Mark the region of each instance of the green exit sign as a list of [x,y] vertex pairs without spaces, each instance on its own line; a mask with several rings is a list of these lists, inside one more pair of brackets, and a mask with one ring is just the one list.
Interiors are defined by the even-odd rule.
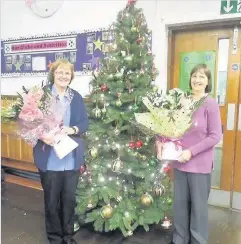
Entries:
[[241,13],[241,0],[221,0],[221,14],[230,14]]

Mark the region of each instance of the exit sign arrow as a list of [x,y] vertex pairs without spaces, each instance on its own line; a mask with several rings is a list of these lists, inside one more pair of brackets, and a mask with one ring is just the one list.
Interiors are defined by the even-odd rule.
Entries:
[[221,0],[221,9],[220,14],[233,14],[240,13],[241,7],[241,0]]
[[230,1],[232,0],[227,0],[227,6],[223,8],[225,9],[223,10],[227,11],[225,12],[228,13],[232,10],[234,6],[230,4],[232,3]]

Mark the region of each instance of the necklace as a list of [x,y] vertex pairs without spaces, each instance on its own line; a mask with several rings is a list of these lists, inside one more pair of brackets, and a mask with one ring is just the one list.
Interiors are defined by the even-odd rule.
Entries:
[[200,97],[198,97],[198,98],[193,96],[192,94],[191,96],[192,100],[196,101],[200,101],[202,99],[206,98],[208,95],[208,93],[206,93]]

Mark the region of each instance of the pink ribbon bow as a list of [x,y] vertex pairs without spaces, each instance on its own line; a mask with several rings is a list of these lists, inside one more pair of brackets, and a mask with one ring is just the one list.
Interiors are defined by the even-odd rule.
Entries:
[[175,147],[177,151],[181,146],[182,148],[182,144],[181,140],[177,139],[173,139],[165,137],[160,137],[162,136],[157,135],[156,143],[157,157],[159,159],[163,158],[162,157],[163,144],[168,143],[166,142],[171,142],[175,144]]
[[165,137],[161,137],[159,136],[156,138],[158,138],[157,140],[161,142],[159,143],[165,144],[163,143],[171,142],[175,144],[176,148],[177,151],[179,148],[180,147],[182,147],[182,143],[181,140],[177,139],[173,139]]

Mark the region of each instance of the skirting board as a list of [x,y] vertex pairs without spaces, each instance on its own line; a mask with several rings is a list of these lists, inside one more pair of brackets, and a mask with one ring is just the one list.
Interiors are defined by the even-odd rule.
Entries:
[[234,192],[233,195],[233,202],[232,206],[233,204],[232,208],[237,210],[241,211],[241,193],[237,192]]
[[209,203],[209,205],[221,207],[226,208],[232,208],[233,210],[237,210],[241,211],[241,193],[235,192],[233,193],[233,197],[232,206],[230,206],[231,202],[231,193],[227,191],[219,190],[215,189],[211,189],[211,190],[208,203]]
[[208,203],[211,205],[220,207],[229,208],[230,208],[230,192],[221,190],[213,189],[211,189],[211,190]]

